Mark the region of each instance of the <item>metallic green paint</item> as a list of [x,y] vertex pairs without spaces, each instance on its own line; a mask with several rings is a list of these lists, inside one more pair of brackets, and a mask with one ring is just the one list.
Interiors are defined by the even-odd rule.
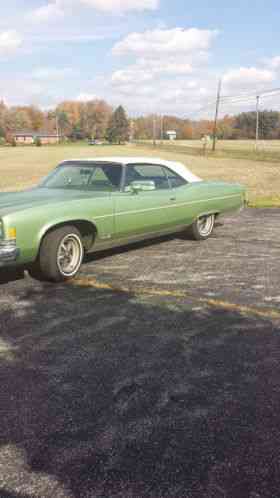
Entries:
[[116,246],[166,233],[172,233],[183,229],[192,224],[198,217],[208,214],[221,214],[231,211],[238,210],[244,206],[246,201],[246,192],[243,186],[236,184],[229,184],[221,182],[208,182],[202,181],[187,184],[178,188],[158,190],[133,192],[117,191],[113,192],[87,191],[71,191],[64,189],[54,190],[41,187],[22,192],[0,194],[0,224],[3,228],[0,232],[0,267],[1,265],[1,245],[5,244],[8,238],[9,229],[16,228],[16,246],[19,252],[15,261],[2,260],[2,265],[28,265],[36,260],[42,239],[48,231],[61,224],[75,224],[79,226],[79,222],[87,222],[95,237],[94,242],[88,250],[93,251]]

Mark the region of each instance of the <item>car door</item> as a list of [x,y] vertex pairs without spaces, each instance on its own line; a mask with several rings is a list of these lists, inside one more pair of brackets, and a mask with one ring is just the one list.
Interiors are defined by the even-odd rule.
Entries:
[[[192,220],[193,216],[193,209],[194,193],[192,188],[192,184],[172,170],[166,168],[167,175],[172,192],[171,199],[172,197],[172,209],[170,213],[170,216],[174,226],[181,227],[188,224]],[[196,199],[197,194],[195,194]]]
[[[144,235],[168,231],[172,227],[174,220],[172,213],[172,204],[175,200],[164,168],[160,165],[138,163],[126,165],[123,191],[115,195],[115,234],[117,238],[136,238]],[[129,190],[131,183],[138,180],[145,181],[153,181],[155,184],[155,190],[147,191],[140,191],[136,193]]]
[[[91,168],[90,179],[85,178],[88,190],[92,192],[92,201],[87,201],[87,205],[92,221],[97,225],[97,235],[96,244],[109,242],[114,238],[115,228],[115,207],[113,193],[118,192],[120,189],[123,167],[121,164],[108,163],[96,164]],[[88,172],[86,168],[84,172]]]
[[174,223],[179,228],[189,225],[198,217],[202,214],[205,214],[213,209],[213,204],[211,201],[211,189],[209,192],[209,186],[203,182],[189,182],[173,171],[168,168],[168,178],[172,189],[174,201],[172,215]]

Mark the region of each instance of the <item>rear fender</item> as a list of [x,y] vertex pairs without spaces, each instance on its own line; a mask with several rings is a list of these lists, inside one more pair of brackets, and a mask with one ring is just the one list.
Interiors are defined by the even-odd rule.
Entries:
[[218,210],[209,210],[211,211],[202,212],[197,215],[194,221],[202,217],[204,217],[214,215],[216,217],[220,215],[222,213]]

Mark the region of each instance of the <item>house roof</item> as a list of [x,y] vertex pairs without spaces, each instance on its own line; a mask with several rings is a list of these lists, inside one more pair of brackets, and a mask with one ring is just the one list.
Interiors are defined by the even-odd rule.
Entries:
[[48,138],[56,138],[58,135],[60,138],[61,134],[55,133],[41,130],[37,131],[23,130],[18,130],[13,132],[13,135],[19,137],[30,137],[35,138],[33,137]]

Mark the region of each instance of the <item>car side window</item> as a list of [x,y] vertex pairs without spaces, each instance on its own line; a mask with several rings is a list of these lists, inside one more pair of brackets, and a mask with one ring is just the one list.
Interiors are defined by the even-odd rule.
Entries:
[[133,165],[128,165],[126,168],[125,182],[124,186],[127,187],[134,181],[154,181],[156,190],[170,189],[170,187],[167,176],[165,170],[166,169],[159,165],[145,164],[135,164]]
[[187,184],[188,182],[183,178],[173,171],[168,169],[166,169],[167,174],[170,184],[172,188],[176,188]]
[[121,166],[113,165],[115,166],[107,165],[102,166],[95,168],[90,181],[90,187],[99,190],[115,190],[119,189],[120,185],[121,178],[122,168]]

